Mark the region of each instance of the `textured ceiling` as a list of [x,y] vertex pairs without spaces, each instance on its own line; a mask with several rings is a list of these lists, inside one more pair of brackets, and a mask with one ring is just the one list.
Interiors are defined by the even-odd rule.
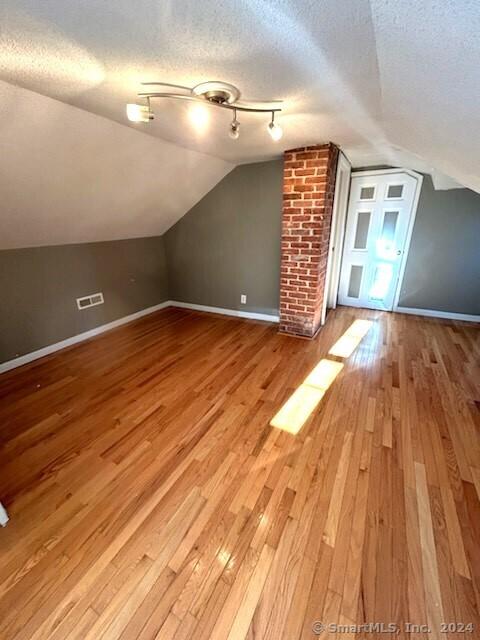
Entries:
[[438,186],[449,187],[459,183],[480,191],[480,64],[480,3],[476,0],[242,0],[80,0],[3,0],[1,12],[0,78],[125,124],[125,103],[133,99],[141,81],[158,80],[189,85],[215,79],[237,84],[245,98],[263,100],[284,99],[286,108],[279,119],[286,134],[277,145],[269,139],[264,116],[241,115],[242,135],[237,142],[227,138],[228,112],[209,107],[210,121],[207,132],[196,133],[189,122],[189,103],[155,102],[156,120],[149,125],[131,125],[154,136],[237,163],[277,157],[284,148],[329,140],[340,144],[355,166],[378,164],[404,165],[432,173]]

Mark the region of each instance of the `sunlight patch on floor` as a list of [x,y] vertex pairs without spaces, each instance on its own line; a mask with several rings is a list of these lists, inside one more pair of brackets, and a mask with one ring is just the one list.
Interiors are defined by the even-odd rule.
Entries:
[[357,347],[360,342],[370,329],[373,323],[369,320],[357,319],[352,324],[330,349],[328,353],[335,356],[346,358],[350,356]]
[[[297,388],[271,420],[270,425],[296,435],[320,402],[323,396],[345,364],[327,359],[322,359],[309,374],[302,384]],[[350,356],[370,329],[373,323],[371,320],[356,319],[329,351],[329,355],[345,358]]]
[[328,389],[336,377],[340,372],[344,365],[338,362],[326,359],[322,359],[306,378],[303,384],[325,391]]
[[316,407],[329,387],[340,372],[344,365],[338,362],[322,359],[310,373],[302,384],[293,393],[270,422],[271,426],[278,428],[293,434],[297,434]]

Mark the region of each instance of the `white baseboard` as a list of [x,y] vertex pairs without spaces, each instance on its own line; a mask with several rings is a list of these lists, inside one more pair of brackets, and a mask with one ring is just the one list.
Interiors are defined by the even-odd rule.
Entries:
[[279,319],[279,315],[274,315],[252,312],[244,311],[233,309],[228,309],[210,306],[196,304],[176,301],[170,301],[170,305],[183,308],[230,316],[264,321],[278,323]]
[[161,303],[105,324],[45,347],[0,364],[0,373],[2,373],[30,362],[70,346],[88,339],[122,325],[128,323],[141,317],[171,305],[171,301],[166,301]]
[[[80,342],[84,341],[105,332],[154,312],[170,306],[242,318],[265,321],[275,323],[279,323],[279,316],[267,314],[215,307],[190,303],[169,300],[97,327],[82,333],[0,364],[0,374]],[[480,322],[480,316],[425,309],[410,308],[397,306],[394,310],[400,313],[471,322]]]
[[471,322],[480,322],[480,315],[473,315],[449,312],[426,309],[410,308],[398,306],[394,310],[395,312],[409,314],[431,317]]
[[1,502],[0,505],[0,526],[5,527],[9,519],[7,512],[3,506]]
[[238,317],[279,323],[279,316],[250,312],[246,312],[230,309],[226,309],[169,300],[97,327],[90,330],[37,350],[0,364],[0,374],[28,363],[65,348],[86,340],[117,327],[164,308],[172,306]]

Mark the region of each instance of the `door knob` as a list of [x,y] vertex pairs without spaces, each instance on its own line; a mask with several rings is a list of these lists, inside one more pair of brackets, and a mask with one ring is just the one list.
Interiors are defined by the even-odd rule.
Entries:
[[400,256],[402,252],[400,251],[402,250],[397,250],[397,255]]

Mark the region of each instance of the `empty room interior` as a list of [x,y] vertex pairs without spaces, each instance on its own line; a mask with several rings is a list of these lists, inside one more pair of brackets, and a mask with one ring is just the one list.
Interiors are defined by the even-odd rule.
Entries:
[[480,639],[480,4],[471,1],[409,0],[83,0],[3,0],[0,17],[0,640],[311,640],[318,638]]

